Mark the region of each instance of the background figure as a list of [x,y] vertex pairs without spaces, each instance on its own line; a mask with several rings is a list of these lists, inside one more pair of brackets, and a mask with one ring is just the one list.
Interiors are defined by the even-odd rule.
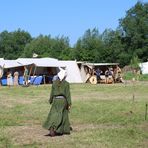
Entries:
[[13,85],[13,81],[11,72],[8,70],[7,75],[7,86],[9,86],[9,87]]
[[111,66],[108,71],[109,76],[108,77],[108,82],[109,84],[114,83],[113,74],[113,68]]
[[113,78],[114,76],[114,81],[117,82],[118,82],[120,74],[121,74],[121,70],[119,66],[117,65],[115,69],[114,68]]
[[1,79],[3,75],[3,71],[4,65],[3,68],[0,64],[0,87],[2,84]]
[[55,80],[52,85],[51,92],[50,96],[49,103],[52,104],[51,108],[46,121],[43,126],[45,128],[49,130],[50,131],[49,134],[45,135],[46,136],[53,136],[66,134],[70,134],[70,125],[69,118],[68,114],[71,106],[71,99],[70,88],[69,83],[65,80],[66,72],[65,70],[61,69],[59,73],[58,74],[59,79]]
[[109,71],[110,70],[106,69],[105,74],[105,83],[108,84],[109,80]]
[[15,72],[14,73],[14,85],[17,86],[19,85],[18,82],[19,73],[17,71]]
[[24,66],[24,85],[28,85],[28,70],[26,66]]
[[96,70],[97,81],[98,80],[102,79],[101,78],[100,76],[102,72],[98,67]]

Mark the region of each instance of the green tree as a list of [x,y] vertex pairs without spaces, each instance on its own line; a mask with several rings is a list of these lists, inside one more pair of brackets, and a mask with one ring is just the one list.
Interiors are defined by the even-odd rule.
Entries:
[[67,37],[63,37],[65,36],[59,37],[59,36],[54,39],[54,44],[52,46],[51,54],[53,58],[57,58],[62,60],[63,59],[69,59],[69,55],[70,51],[69,48],[70,50],[69,42],[69,38]]
[[[66,49],[69,49],[69,42],[68,38],[63,37],[59,38],[60,37],[52,38],[51,38],[50,34],[49,36],[45,36],[42,35],[38,36],[39,37],[33,39],[30,43],[25,46],[24,53],[23,52],[22,57],[26,57],[30,58],[34,55],[32,54],[35,53],[41,57],[49,57],[61,59],[64,58],[64,55],[61,54],[68,52],[66,51],[70,52]],[[67,56],[66,58],[68,58]],[[68,57],[68,54],[67,55]]]
[[102,60],[101,55],[101,53],[104,48],[104,46],[99,34],[98,29],[94,28],[93,30],[88,29],[84,34],[77,42],[75,46],[75,59],[83,61],[96,62],[100,62]]
[[38,36],[39,37],[33,39],[28,45],[27,43],[24,49],[24,53],[23,51],[22,57],[24,57],[31,58],[35,52],[38,56],[39,54],[39,57],[47,57],[51,56],[51,51],[52,45],[54,41],[49,37],[51,36],[45,36],[42,35]]
[[65,60],[75,60],[74,50],[75,52],[74,48],[66,48],[63,50],[62,51],[60,55],[60,59]]
[[137,55],[142,61],[147,61],[148,53],[148,3],[137,2],[136,5],[127,11],[125,18],[121,19],[120,20],[120,28],[123,30],[122,35],[122,39],[124,46],[125,44],[125,49],[126,53],[130,55],[130,59],[131,59],[133,55]]
[[105,47],[105,48],[102,55],[104,60],[106,61],[104,62],[111,62],[115,63],[115,62],[119,63],[123,63],[121,61],[121,53],[123,53],[124,49],[124,47],[121,41],[121,34],[120,30],[113,31],[112,29],[106,29],[102,34],[102,39],[104,43]]
[[12,32],[4,31],[1,33],[0,34],[0,56],[5,58],[6,59],[15,59],[21,56],[22,53],[26,44],[30,42],[32,39],[31,35],[29,33],[19,29],[16,31]]
[[139,56],[133,56],[130,62],[131,67],[134,69],[139,69],[139,65],[140,61],[138,57]]

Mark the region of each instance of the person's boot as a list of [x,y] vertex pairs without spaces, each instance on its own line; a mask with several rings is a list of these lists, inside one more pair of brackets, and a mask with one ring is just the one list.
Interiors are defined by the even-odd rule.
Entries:
[[48,134],[44,135],[45,136],[51,136],[49,132]]
[[70,131],[74,130],[73,129],[70,125]]
[[50,130],[50,136],[52,137],[56,135],[54,129],[52,127]]

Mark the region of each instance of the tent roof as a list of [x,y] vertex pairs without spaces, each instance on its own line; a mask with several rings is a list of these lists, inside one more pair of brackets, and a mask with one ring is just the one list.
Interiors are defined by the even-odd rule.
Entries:
[[52,58],[17,58],[19,59],[15,60],[21,64],[27,64],[25,65],[29,64],[33,64],[33,63],[38,67],[65,67],[65,65],[61,64],[61,62],[56,59]]
[[109,66],[115,66],[120,64],[118,63],[88,63],[86,62],[82,63],[84,62],[80,62],[78,63],[77,61],[78,65],[80,63],[85,66],[87,66],[92,69],[92,68],[101,66],[102,67],[103,67],[106,66],[104,67]]
[[119,63],[83,63],[83,65],[87,65],[96,66],[110,66],[119,65]]
[[19,67],[23,65],[20,65],[17,61],[13,60],[6,60],[2,59],[2,61],[0,58],[0,64],[3,68],[4,65],[4,68],[8,68]]

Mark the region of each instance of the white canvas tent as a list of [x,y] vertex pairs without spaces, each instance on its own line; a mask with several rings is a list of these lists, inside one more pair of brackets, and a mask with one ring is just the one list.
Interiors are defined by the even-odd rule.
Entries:
[[83,83],[81,76],[80,71],[79,69],[76,61],[60,61],[56,59],[52,58],[20,58],[16,60],[18,63],[23,64],[29,64],[34,63],[36,65],[37,69],[38,72],[40,73],[44,72],[42,70],[47,67],[56,68],[57,73],[59,69],[57,68],[61,67],[65,68],[67,72],[67,75],[66,80],[70,83]]
[[148,62],[143,62],[145,63],[140,63],[139,65],[141,69],[143,75],[144,74],[148,74]]
[[67,75],[66,80],[70,83],[83,83],[82,76],[81,78],[80,70],[78,66],[76,61],[60,61],[60,63],[66,66]]
[[78,65],[81,77],[81,78],[84,84],[87,80],[87,73],[85,69],[85,64],[86,66],[85,62],[77,62],[77,66]]
[[34,65],[33,69],[31,70],[35,72],[35,74],[40,75],[45,74],[49,75],[49,67],[52,74],[56,74],[58,70],[58,67],[65,67],[65,65],[61,64],[60,61],[56,60],[58,59],[50,58],[20,58],[16,60],[17,62],[23,65],[25,64],[27,65],[33,63]]
[[33,71],[35,70],[37,75],[42,74],[46,71],[47,72],[48,72],[47,68],[51,68],[54,74],[57,74],[59,70],[59,67],[65,68],[67,71],[67,76],[66,80],[71,83],[83,83],[82,78],[80,73],[80,69],[79,69],[76,61],[60,61],[56,59],[52,58],[19,58],[16,60],[8,60],[0,59],[1,63],[0,65],[5,65],[5,68],[13,68],[21,66],[29,65],[33,64],[35,65],[32,70]]
[[57,73],[58,71],[58,67],[62,67],[66,69],[67,73],[67,75],[66,80],[70,83],[83,83],[84,81],[82,80],[82,76],[80,72],[80,70],[78,66],[76,61],[60,61],[56,59],[52,58],[26,58],[24,59],[21,58],[17,59],[17,62],[24,64],[28,64],[33,63],[37,66],[37,70],[41,72],[39,73],[42,73],[41,69],[43,68],[50,67],[56,67],[57,69]]

